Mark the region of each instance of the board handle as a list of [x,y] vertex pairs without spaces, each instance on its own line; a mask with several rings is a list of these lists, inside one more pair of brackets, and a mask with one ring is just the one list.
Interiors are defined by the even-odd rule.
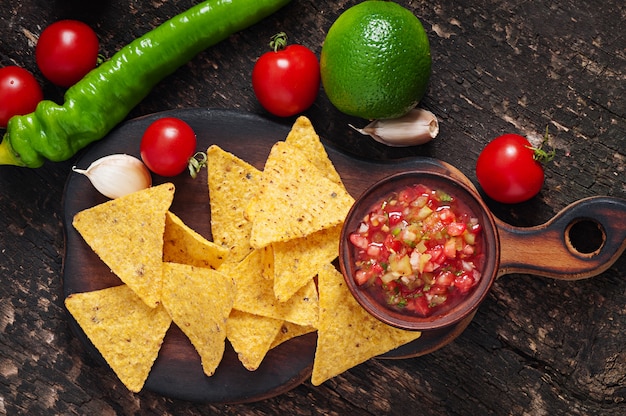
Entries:
[[533,227],[515,227],[496,219],[501,249],[499,268],[497,277],[512,273],[525,273],[565,280],[576,280],[592,277],[605,271],[619,258],[626,248],[626,200],[620,198],[600,196],[582,199],[567,206],[546,223]]

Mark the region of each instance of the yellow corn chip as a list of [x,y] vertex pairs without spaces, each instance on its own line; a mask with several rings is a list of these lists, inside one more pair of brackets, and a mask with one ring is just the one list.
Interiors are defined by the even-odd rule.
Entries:
[[132,289],[150,307],[156,307],[160,301],[163,249],[163,237],[166,213],[172,202],[175,188],[173,184],[167,183],[133,193],[101,204],[77,213],[73,220],[73,225],[88,244],[118,277]]
[[139,392],[142,388],[156,359],[165,335],[171,323],[171,318],[162,306],[149,308],[126,284],[114,287],[90,292],[72,294],[66,298],[65,305],[87,336],[122,382],[130,391]]
[[[285,141],[287,143],[301,150],[309,161],[320,170],[323,175],[343,188],[344,186],[342,181],[332,162],[328,157],[328,155],[319,137],[315,131],[309,119],[305,116],[300,116],[295,121]],[[257,198],[252,198],[247,206],[244,214],[250,221],[254,218],[257,208]]]
[[254,248],[261,248],[275,242],[285,241],[305,236],[319,230],[330,228],[343,222],[347,213],[354,201],[344,188],[326,178],[307,158],[305,154],[295,147],[284,142],[277,142],[273,147],[267,160],[259,185],[252,223],[250,243]]
[[165,230],[163,238],[164,242],[163,251],[163,261],[217,269],[228,255],[228,248],[216,244],[206,239],[185,224],[181,219],[171,212],[169,210],[166,214]]
[[310,120],[304,116],[299,116],[296,120],[285,141],[286,142],[302,150],[305,154],[308,160],[312,162],[327,178],[343,187],[343,184],[340,177],[328,156],[326,151]]
[[235,310],[233,310],[230,315],[227,322],[227,336],[240,361],[247,370],[252,371],[256,370],[259,366],[270,348],[273,341],[281,329],[283,322],[282,320],[261,316]]
[[275,270],[274,259],[274,253],[273,248],[270,244],[262,249],[263,267],[263,271],[262,273],[264,278],[272,280],[274,279]]
[[325,265],[318,275],[318,280],[320,304],[320,315],[318,327],[318,339],[311,381],[316,386],[333,377],[373,357],[387,352],[420,337],[420,332],[401,330],[383,323],[372,316],[360,306],[350,293],[340,272],[333,265]]
[[338,256],[339,242],[342,224],[319,231],[301,238],[272,244],[274,256],[274,294],[279,301],[286,301],[298,290],[314,278],[320,268],[331,262]]
[[204,373],[209,376],[213,375],[221,360],[225,349],[226,327],[226,322],[233,305],[236,289],[232,279],[214,270],[175,263],[164,263],[164,271],[162,301],[165,308],[176,324],[187,336],[200,356]]
[[214,243],[226,247],[230,252],[226,262],[238,262],[252,251],[250,244],[250,236],[252,225],[244,216],[245,208],[256,192],[261,172],[246,162],[212,144],[207,151],[208,184],[210,201],[211,217],[211,229]]
[[273,281],[263,277],[263,250],[255,250],[238,264],[224,263],[218,270],[234,279],[238,289],[233,308],[245,312],[291,322],[302,325],[316,325],[318,316],[318,298],[315,285],[313,281],[303,287],[286,302],[279,302],[273,295]]
[[296,337],[310,333],[316,331],[316,328],[312,326],[303,326],[284,321],[282,326],[271,345],[270,348],[274,348],[283,343]]

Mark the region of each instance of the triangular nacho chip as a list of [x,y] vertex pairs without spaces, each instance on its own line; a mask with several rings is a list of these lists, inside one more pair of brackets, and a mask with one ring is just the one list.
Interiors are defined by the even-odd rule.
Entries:
[[216,269],[223,263],[229,252],[227,248],[216,244],[206,239],[188,226],[178,217],[173,213],[169,211],[166,214],[166,219],[164,235],[163,258],[163,262],[171,262]]
[[272,244],[274,259],[274,293],[277,299],[282,302],[287,300],[296,292],[314,278],[320,268],[331,262],[338,256],[339,242],[342,224],[319,231],[301,238]]
[[171,318],[162,306],[149,308],[126,284],[96,291],[72,294],[66,298],[65,305],[87,336],[122,382],[130,391],[139,392],[142,388],[156,359],[165,335],[171,323]]
[[265,279],[268,279],[273,281],[275,273],[274,251],[272,246],[270,244],[262,249],[261,248],[262,254],[263,270],[262,274]]
[[213,375],[221,360],[225,349],[226,327],[226,321],[232,309],[236,290],[233,280],[215,270],[174,263],[164,263],[164,273],[162,297],[163,304],[175,323],[187,336],[200,356],[204,373],[208,376]]
[[325,381],[371,358],[387,352],[420,337],[420,332],[402,330],[385,324],[375,318],[359,305],[349,291],[341,273],[333,265],[325,265],[318,275],[318,279],[320,306],[320,314],[318,328],[318,339],[311,381],[313,385],[319,385]]
[[307,159],[313,163],[327,178],[343,187],[343,184],[339,175],[331,161],[325,149],[310,120],[305,116],[299,116],[294,123],[285,141],[286,142],[300,149],[306,155]]
[[302,325],[316,325],[318,317],[318,298],[316,288],[313,281],[303,287],[286,302],[279,302],[273,295],[273,281],[263,277],[263,250],[255,250],[238,264],[224,263],[218,270],[234,279],[238,290],[233,308],[245,312],[291,322]]
[[329,228],[342,223],[354,200],[343,187],[329,180],[309,161],[304,153],[297,148],[284,142],[277,142],[270,152],[263,171],[253,212],[250,244],[255,248],[261,248],[273,243],[302,237],[322,229]]
[[286,341],[290,340],[299,336],[307,334],[316,331],[316,328],[312,326],[303,326],[284,321],[282,326],[272,343],[270,348],[274,348]]
[[230,252],[226,262],[238,262],[251,252],[250,239],[252,224],[245,218],[244,213],[249,201],[255,196],[261,172],[246,162],[212,144],[207,151],[208,186],[209,192],[211,215],[211,229],[214,242],[227,248]]
[[173,184],[167,183],[133,193],[101,204],[77,213],[73,220],[73,225],[88,244],[118,277],[132,289],[150,307],[156,307],[160,300],[163,248],[163,239],[166,213],[172,202],[175,189]]
[[270,348],[273,341],[281,329],[283,322],[282,320],[261,316],[235,310],[233,310],[230,315],[227,322],[227,337],[238,356],[239,360],[247,370],[252,371],[256,370],[259,366]]

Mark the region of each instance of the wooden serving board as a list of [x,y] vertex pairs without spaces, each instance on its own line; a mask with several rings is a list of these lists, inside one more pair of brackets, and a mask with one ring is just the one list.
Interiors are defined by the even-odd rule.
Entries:
[[[275,396],[295,387],[310,378],[316,346],[316,333],[308,334],[282,344],[268,353],[259,369],[253,372],[247,370],[240,364],[234,351],[228,343],[222,362],[212,377],[205,376],[202,370],[199,356],[182,331],[172,324],[144,388],[169,397],[201,402],[224,403],[240,403],[256,401]],[[152,121],[165,116],[177,117],[189,123],[196,133],[199,150],[205,150],[212,144],[216,144],[261,170],[273,144],[286,138],[291,127],[251,114],[230,110],[194,108],[168,111],[132,120],[121,125],[101,141],[90,146],[77,162],[77,167],[86,168],[96,159],[110,154],[125,153],[139,157],[139,145],[143,132]],[[70,173],[64,195],[64,218],[66,242],[64,264],[64,295],[95,290],[119,284],[119,280],[86,244],[71,225],[73,216],[80,211],[106,201],[83,175]],[[414,158],[401,161],[385,162],[356,159],[327,146],[327,151],[348,190],[355,198],[377,180],[403,170],[428,167],[447,172],[450,167],[439,161],[427,158]],[[155,184],[171,181],[176,185],[176,191],[171,210],[187,224],[206,238],[211,239],[209,201],[206,168],[194,179],[185,174],[174,178],[153,177]],[[440,331],[431,331],[413,342],[386,354],[380,358],[403,358],[421,355],[432,351],[451,341],[462,332],[471,320],[473,315],[453,327]],[[103,359],[70,315],[73,330],[92,354],[104,363]]]

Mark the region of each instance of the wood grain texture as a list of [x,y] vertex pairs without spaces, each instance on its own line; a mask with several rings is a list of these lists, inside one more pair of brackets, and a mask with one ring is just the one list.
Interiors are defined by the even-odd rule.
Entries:
[[[201,404],[169,399],[148,391],[130,394],[107,367],[92,358],[73,334],[62,302],[63,210],[61,195],[73,161],[47,164],[37,170],[0,166],[0,414],[51,414],[270,415],[282,413],[301,415],[385,414],[466,415],[620,415],[626,413],[626,258],[623,254],[598,277],[575,281],[561,281],[528,274],[511,274],[498,279],[466,330],[449,345],[425,356],[403,360],[371,360],[315,388],[307,382],[282,395],[252,404],[232,405]],[[479,152],[490,139],[505,132],[516,132],[538,141],[548,125],[558,156],[546,169],[546,183],[537,198],[519,205],[503,205],[487,200],[490,209],[504,222],[521,227],[544,223],[571,202],[602,194],[626,199],[626,40],[624,36],[626,9],[622,1],[609,0],[601,4],[576,0],[536,1],[398,1],[419,15],[429,36],[434,59],[430,88],[421,105],[437,114],[441,121],[439,138],[424,146],[406,149],[389,149],[351,131],[346,124],[364,125],[364,121],[340,115],[322,94],[307,113],[318,131],[332,146],[358,156],[392,160],[404,156],[432,156],[456,166],[475,183],[474,165]],[[326,31],[341,12],[358,1],[295,1],[266,20],[204,52],[160,84],[131,114],[130,118],[177,108],[198,107],[233,108],[267,116],[254,97],[250,82],[251,69],[273,34],[284,29],[292,41],[302,43],[319,54]],[[36,73],[33,42],[46,25],[61,18],[79,18],[91,24],[99,35],[105,57],[162,21],[196,2],[190,0],[141,2],[124,0],[84,1],[0,0],[0,65],[21,64]],[[44,82],[45,95],[60,102],[64,91]],[[293,119],[276,120],[288,126]]]

